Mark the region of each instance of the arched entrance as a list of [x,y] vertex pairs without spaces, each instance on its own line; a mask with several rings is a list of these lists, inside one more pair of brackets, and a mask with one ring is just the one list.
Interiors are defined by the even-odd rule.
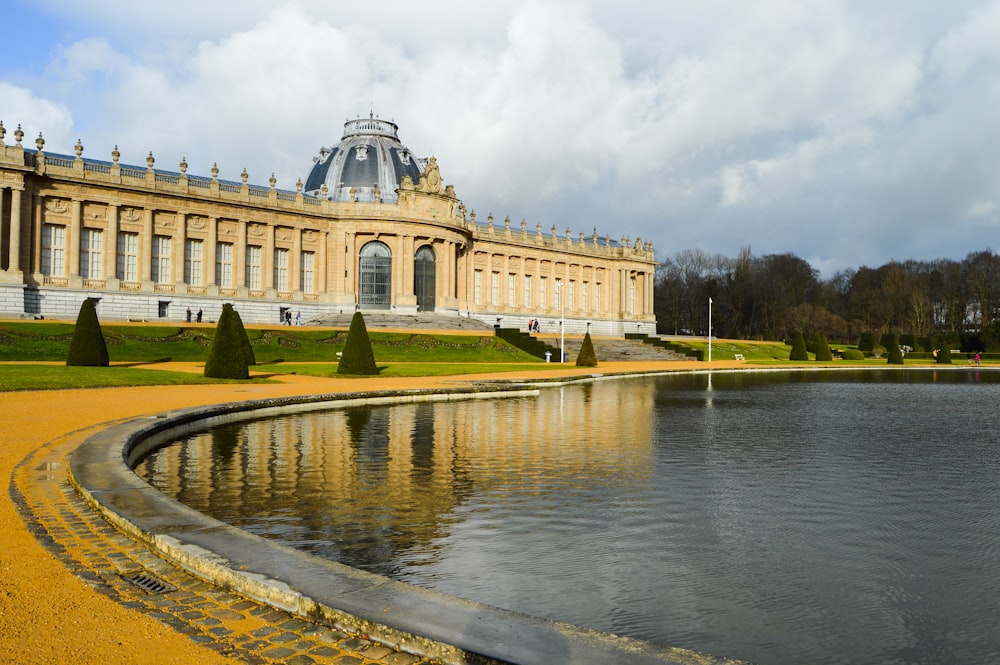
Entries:
[[431,245],[423,245],[416,251],[414,261],[414,294],[416,298],[418,310],[422,312],[435,311],[436,259],[435,253]]
[[373,241],[364,245],[361,250],[359,260],[359,303],[362,308],[373,309],[389,309],[391,305],[391,286],[392,260],[390,248],[380,241]]

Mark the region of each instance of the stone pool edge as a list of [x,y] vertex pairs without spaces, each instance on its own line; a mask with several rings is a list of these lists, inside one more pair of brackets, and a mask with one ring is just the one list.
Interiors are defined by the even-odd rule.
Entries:
[[[448,389],[378,391],[252,400],[168,411],[118,424],[89,437],[70,457],[70,479],[86,500],[114,526],[175,564],[213,584],[323,624],[361,634],[395,648],[450,663],[591,664],[614,662],[631,665],[675,663],[715,665],[734,665],[744,662],[653,644],[513,612],[424,589],[315,557],[245,532],[186,507],[147,484],[131,470],[131,464],[152,449],[192,429],[245,419],[248,415],[269,416],[357,405],[498,398],[538,394],[538,381],[482,383]],[[624,377],[596,374],[542,383],[550,388],[581,381]]]

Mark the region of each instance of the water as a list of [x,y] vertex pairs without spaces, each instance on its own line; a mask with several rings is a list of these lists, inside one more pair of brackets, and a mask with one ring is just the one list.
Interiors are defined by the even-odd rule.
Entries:
[[1000,372],[962,368],[956,371],[752,373],[677,376],[608,382],[545,390],[539,398],[362,408],[243,423],[195,434],[145,460],[138,473],[190,506],[253,532],[373,572],[481,602],[664,644],[775,665],[806,663],[1000,663],[1000,564],[1000,447],[996,430]]

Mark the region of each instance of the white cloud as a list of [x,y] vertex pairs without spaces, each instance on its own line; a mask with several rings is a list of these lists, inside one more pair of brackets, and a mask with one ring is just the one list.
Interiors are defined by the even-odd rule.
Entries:
[[13,145],[15,129],[20,125],[25,135],[22,145],[27,148],[34,148],[35,139],[41,132],[49,145],[66,145],[75,142],[73,135],[73,119],[70,110],[63,105],[51,100],[38,97],[29,90],[0,81],[0,118],[7,130],[6,143]]

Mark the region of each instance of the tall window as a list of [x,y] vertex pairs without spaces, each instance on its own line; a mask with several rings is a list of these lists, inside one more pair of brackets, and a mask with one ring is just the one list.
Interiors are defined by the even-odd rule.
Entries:
[[185,251],[184,282],[193,286],[201,286],[203,283],[202,270],[202,252],[203,244],[201,240],[195,239],[187,239],[185,242]]
[[245,274],[246,286],[252,290],[261,290],[262,266],[261,260],[262,254],[262,247],[249,244],[246,248],[246,261]]
[[495,306],[499,306],[499,278],[500,276],[498,272],[493,272],[491,276],[491,305]]
[[541,309],[545,309],[547,305],[547,281],[548,281],[546,277],[540,277],[539,296],[539,306]]
[[555,281],[554,302],[554,308],[559,310],[562,305],[564,296],[562,292],[564,287],[565,287],[565,283],[558,279]]
[[166,283],[171,281],[170,261],[171,257],[171,237],[158,235],[153,238],[152,257],[152,281],[159,283]]
[[475,270],[474,275],[474,303],[477,305],[482,305],[483,271],[479,270]]
[[304,293],[315,293],[315,252],[303,252],[301,256],[300,290]]
[[573,310],[571,309],[575,309],[575,280],[569,280],[569,289],[567,295],[567,308]]
[[283,292],[289,291],[289,250],[282,248],[276,248],[274,251],[274,267],[273,271],[274,285],[276,290]]
[[49,276],[65,276],[65,227],[61,226],[46,224],[42,230],[41,266],[43,274]]
[[101,229],[86,229],[82,230],[80,253],[80,275],[84,278],[98,279],[103,277],[102,246],[103,242],[103,235]]
[[215,280],[217,285],[222,288],[233,288],[233,243],[218,243],[216,250],[216,264],[215,268],[216,276]]
[[516,280],[514,274],[508,274],[507,287],[507,300],[508,306],[512,308],[516,306]]
[[601,283],[596,283],[594,291],[594,309],[597,313],[601,311]]
[[138,234],[131,232],[120,232],[118,235],[118,243],[116,263],[116,278],[122,281],[129,282],[134,282],[138,280]]
[[532,278],[529,274],[524,277],[524,308],[530,308],[532,304],[531,284]]
[[582,282],[581,287],[581,304],[580,308],[582,311],[586,311],[588,306],[588,282]]

